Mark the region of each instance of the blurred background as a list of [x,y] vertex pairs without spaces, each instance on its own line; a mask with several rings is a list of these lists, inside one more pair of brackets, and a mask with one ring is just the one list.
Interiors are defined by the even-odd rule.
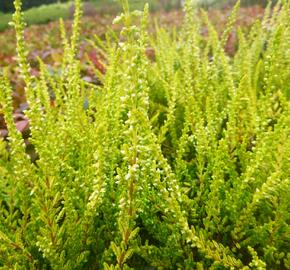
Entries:
[[[130,2],[133,2],[141,4],[145,2],[151,2],[155,8],[164,8],[168,9],[173,8],[179,8],[184,0],[148,0],[150,1],[142,0],[134,0]],[[28,9],[34,7],[56,3],[61,4],[59,3],[72,2],[68,0],[23,0],[23,8]],[[221,6],[234,4],[235,0],[199,0],[200,4],[207,7],[214,6]],[[0,7],[1,12],[5,13],[13,11],[13,1],[9,0],[1,0]],[[266,0],[242,0],[242,4],[247,6],[250,5],[266,5],[268,1]],[[118,1],[110,0],[87,0],[84,2],[90,2],[94,4],[105,5],[114,5]]]
[[[71,18],[73,13],[73,1],[65,0],[23,0],[23,8],[25,11],[26,20],[28,24],[38,24],[45,23],[56,20],[60,18]],[[97,14],[113,14],[121,10],[117,0],[86,0],[84,4],[84,15],[91,16]],[[132,0],[130,1],[132,8],[142,8],[145,2],[149,2],[151,11],[170,11],[174,9],[181,9],[183,0]],[[4,31],[7,27],[14,9],[12,0],[0,0],[0,31]],[[214,8],[219,8],[219,9],[232,6],[236,0],[198,0],[200,6],[207,9]],[[242,0],[241,2],[242,6],[251,6],[258,5],[263,7],[267,4],[268,0]]]

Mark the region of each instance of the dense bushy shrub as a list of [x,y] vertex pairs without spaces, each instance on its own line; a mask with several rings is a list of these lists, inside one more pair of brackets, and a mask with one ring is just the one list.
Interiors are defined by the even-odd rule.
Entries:
[[[219,36],[205,14],[200,17],[195,16],[195,8],[188,0],[185,7],[186,15],[184,25],[180,33],[168,33],[158,27],[156,36],[150,36],[147,31],[147,7],[144,12],[129,12],[127,2],[123,1],[124,13],[114,21],[125,24],[120,39],[108,36],[106,42],[97,42],[108,62],[105,75],[99,73],[100,85],[96,86],[83,81],[79,71],[80,66],[76,58],[80,16],[78,0],[72,36],[68,41],[62,27],[64,53],[62,71],[55,74],[46,70],[44,63],[40,62],[40,77],[32,77],[27,60],[19,0],[15,0],[16,11],[14,21],[17,34],[18,61],[26,84],[26,92],[29,108],[26,112],[31,128],[30,142],[34,145],[38,157],[33,163],[26,153],[24,143],[13,122],[11,92],[8,80],[3,76],[0,83],[1,110],[5,117],[9,133],[8,140],[0,140],[0,269],[245,269],[290,269],[289,241],[290,141],[290,57],[289,46],[290,38],[289,1],[277,4],[274,10],[267,9],[263,20],[255,23],[248,35],[238,30],[239,46],[236,54],[231,59],[223,50],[235,20],[237,5],[223,34]],[[154,61],[147,58],[146,51],[150,45],[154,50]],[[140,26],[132,25],[132,18],[140,16]]]

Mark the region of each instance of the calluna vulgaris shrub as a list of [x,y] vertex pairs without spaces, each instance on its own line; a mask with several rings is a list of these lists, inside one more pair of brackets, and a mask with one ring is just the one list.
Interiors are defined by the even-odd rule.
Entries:
[[[114,21],[124,25],[120,38],[110,35],[96,46],[103,50],[107,60],[106,75],[98,74],[101,83],[97,86],[84,81],[80,73],[80,64],[76,58],[80,16],[80,0],[76,0],[76,10],[72,36],[69,40],[61,26],[64,53],[61,73],[53,76],[40,60],[40,77],[31,76],[23,34],[24,29],[20,0],[15,0],[14,24],[17,38],[18,61],[26,84],[26,92],[29,108],[26,112],[31,128],[30,142],[35,148],[38,158],[32,161],[26,153],[22,136],[14,126],[11,90],[8,79],[3,75],[1,79],[1,107],[9,132],[8,138],[0,141],[1,166],[0,171],[0,269],[7,269],[255,269],[290,269],[290,215],[289,210],[290,162],[290,26],[289,1],[281,1],[273,9],[269,6],[262,21],[257,21],[247,34],[238,29],[238,50],[232,58],[223,51],[228,35],[232,31],[239,3],[235,7],[223,35],[218,35],[205,12],[198,13],[190,0],[185,5],[186,14],[183,28],[177,33],[169,33],[159,28],[154,36],[147,32],[148,7],[142,12],[130,12],[127,1],[123,1],[124,12]],[[150,46],[155,50],[155,60],[149,60],[145,52]],[[136,18],[140,16],[140,25],[132,25]]]

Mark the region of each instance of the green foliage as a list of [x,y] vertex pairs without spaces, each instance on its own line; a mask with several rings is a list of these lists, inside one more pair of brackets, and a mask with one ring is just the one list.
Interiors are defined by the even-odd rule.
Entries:
[[[70,16],[71,8],[73,4],[72,1],[59,1],[61,2],[47,4],[43,3],[40,5],[33,5],[24,11],[24,20],[28,25],[43,24],[60,19],[68,19]],[[122,10],[120,5],[114,0],[90,0],[95,8],[95,12],[103,15],[106,14],[113,14],[115,15]],[[159,10],[164,8],[167,10],[171,9],[176,6],[176,3],[169,3],[164,6],[162,3],[158,3],[158,1],[154,0],[144,1],[146,0],[136,0],[131,2],[130,6],[134,9],[142,9],[145,2],[148,2],[150,6],[150,10],[153,11]],[[12,18],[12,13],[6,13],[2,14],[0,9],[0,31],[7,29]],[[13,1],[9,0],[12,6]]]
[[[29,9],[24,12],[24,18],[25,22],[29,25],[38,24],[48,23],[48,22],[57,20],[61,18],[65,19],[69,17],[69,8],[72,4],[73,3],[69,2],[67,3],[58,3],[47,5],[43,5],[39,7],[34,7]],[[4,30],[8,27],[9,23],[12,19],[12,15],[10,14],[5,14],[1,15],[0,13],[0,31]]]
[[[276,5],[274,11],[267,11],[263,20],[255,23],[248,34],[238,30],[239,44],[237,52],[231,59],[224,50],[228,34],[232,31],[239,2],[235,8],[221,39],[205,13],[196,17],[196,7],[188,0],[185,5],[186,17],[181,33],[169,33],[159,27],[155,36],[149,35],[147,29],[148,6],[142,11],[131,12],[127,1],[122,1],[124,12],[114,21],[123,25],[120,38],[108,35],[105,42],[99,41],[98,49],[102,48],[107,58],[106,75],[98,74],[101,84],[97,86],[83,81],[80,72],[80,64],[77,60],[80,16],[80,0],[76,0],[76,9],[72,35],[69,40],[61,25],[64,52],[61,72],[53,74],[47,70],[43,62],[39,61],[40,73],[38,77],[31,76],[23,35],[24,26],[20,0],[15,0],[16,11],[13,18],[17,39],[18,62],[26,85],[26,96],[30,108],[25,112],[30,122],[31,131],[30,142],[34,145],[38,158],[32,162],[25,151],[25,144],[13,121],[12,91],[8,81],[3,74],[0,83],[0,102],[9,133],[7,140],[0,140],[0,269],[246,269],[290,269],[289,239],[290,143],[290,57],[289,48],[290,26],[288,0]],[[155,61],[147,59],[146,50],[151,45],[155,52]],[[134,25],[135,17],[140,18],[140,25]],[[200,34],[203,28],[207,27],[207,35]]]
[[[67,0],[23,0],[22,4],[22,8],[25,9],[27,9],[38,6],[52,4],[58,2],[58,3],[63,2],[67,2]],[[13,12],[14,10],[14,8],[13,1],[9,0],[2,0],[0,4],[0,11],[5,12]]]
[[9,21],[10,22],[12,17],[11,14],[4,14],[0,13],[0,31],[2,31],[6,29],[9,25]]

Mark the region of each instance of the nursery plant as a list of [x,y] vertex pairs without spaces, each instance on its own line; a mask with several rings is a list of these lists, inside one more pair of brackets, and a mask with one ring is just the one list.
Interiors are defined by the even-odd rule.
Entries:
[[[81,3],[77,0],[72,35],[68,37],[61,22],[63,55],[61,72],[50,72],[39,59],[39,76],[33,76],[28,62],[21,0],[15,0],[14,26],[16,30],[18,63],[25,83],[26,98],[29,106],[25,113],[30,125],[29,140],[35,151],[34,158],[28,154],[22,135],[16,128],[13,117],[12,88],[6,74],[2,72],[0,84],[0,107],[8,129],[8,136],[0,142],[0,269],[112,269],[244,269],[290,269],[290,202],[289,198],[290,190],[290,26],[289,1],[279,1],[273,9],[269,4],[262,20],[256,20],[248,34],[234,27],[239,5],[238,1],[222,34],[218,34],[205,12],[196,10],[195,1],[186,0],[184,25],[180,31],[167,31],[157,26],[154,36],[147,31],[148,5],[141,11],[130,11],[127,0],[122,0],[123,12],[113,23],[124,25],[119,37],[109,32],[105,41],[95,40],[95,48],[104,55],[105,74],[95,71],[99,79],[98,85],[83,81],[77,56],[80,29]],[[227,55],[225,48],[229,34],[234,31],[238,37],[237,52],[232,56]],[[148,58],[148,47],[155,55]],[[133,24],[138,18],[141,24]]]

